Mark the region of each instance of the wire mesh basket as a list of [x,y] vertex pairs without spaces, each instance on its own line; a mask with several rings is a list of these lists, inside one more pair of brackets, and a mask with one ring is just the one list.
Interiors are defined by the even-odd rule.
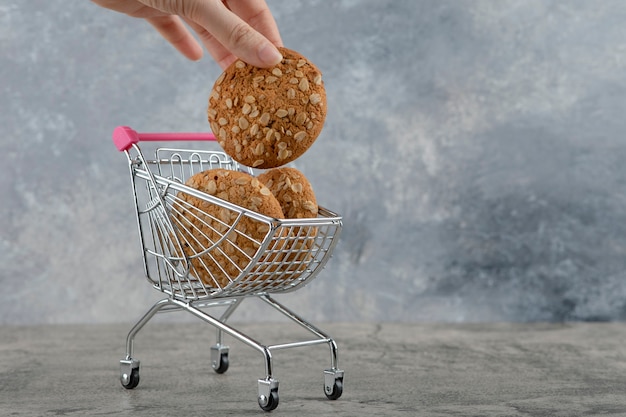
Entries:
[[[318,210],[318,217],[309,219],[278,219],[268,217],[184,185],[185,181],[193,174],[216,167],[234,170],[249,170],[239,165],[222,152],[163,148],[157,150],[155,159],[145,159],[136,146],[128,155],[133,179],[138,223],[147,277],[157,289],[179,299],[192,300],[214,297],[240,296],[263,292],[276,293],[291,291],[308,282],[318,274],[330,257],[342,224],[338,215],[322,207]],[[203,204],[189,204],[190,196]]]

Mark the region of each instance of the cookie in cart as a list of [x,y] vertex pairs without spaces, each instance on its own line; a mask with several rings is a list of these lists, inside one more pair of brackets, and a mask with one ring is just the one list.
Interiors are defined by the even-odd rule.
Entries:
[[[321,272],[331,256],[342,229],[342,217],[318,204],[312,185],[301,171],[287,165],[301,156],[311,147],[321,132],[326,115],[326,96],[320,70],[300,53],[284,48],[279,48],[284,57],[280,63],[269,69],[256,68],[241,61],[234,62],[217,79],[209,96],[208,119],[213,134],[197,133],[139,133],[127,126],[116,127],[112,140],[128,159],[145,276],[151,285],[166,296],[151,307],[131,329],[126,340],[126,356],[120,362],[120,380],[125,389],[138,387],[140,379],[140,362],[134,355],[134,339],[147,322],[159,311],[183,310],[216,328],[216,343],[210,349],[212,367],[219,375],[229,368],[229,346],[224,342],[227,335],[258,351],[262,355],[266,374],[258,380],[258,404],[265,412],[277,408],[279,380],[273,374],[273,353],[278,350],[316,345],[328,345],[331,365],[323,371],[324,395],[334,401],[342,395],[344,371],[338,368],[338,348],[333,338],[274,299],[273,295],[293,291],[307,284]],[[261,344],[226,322],[245,299],[254,297],[310,332],[312,339],[279,344]],[[182,149],[170,145],[178,141],[214,141],[216,150]],[[145,141],[169,142],[167,147],[159,147],[151,158],[143,155],[140,144]],[[222,307],[220,315],[210,314],[211,307]]]

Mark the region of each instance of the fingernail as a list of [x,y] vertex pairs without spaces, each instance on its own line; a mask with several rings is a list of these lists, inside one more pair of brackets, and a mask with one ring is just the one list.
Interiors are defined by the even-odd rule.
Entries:
[[258,56],[261,61],[267,65],[270,66],[278,64],[283,58],[282,55],[274,45],[267,43],[258,50]]

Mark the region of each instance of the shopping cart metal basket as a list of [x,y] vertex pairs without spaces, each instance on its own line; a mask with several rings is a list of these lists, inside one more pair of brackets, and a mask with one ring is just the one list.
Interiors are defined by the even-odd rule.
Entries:
[[[320,206],[316,219],[281,219],[271,218],[186,186],[185,181],[193,174],[212,168],[239,170],[253,174],[252,170],[237,163],[221,151],[168,148],[157,148],[153,159],[145,158],[138,144],[142,141],[178,141],[215,140],[212,134],[178,133],[138,133],[129,127],[121,126],[114,130],[113,139],[118,150],[123,151],[128,159],[145,275],[149,283],[168,296],[153,305],[128,333],[126,344],[126,355],[120,362],[120,383],[127,389],[134,389],[139,383],[140,361],[134,357],[133,347],[135,336],[157,312],[177,310],[186,311],[215,327],[217,331],[216,344],[210,348],[213,371],[221,375],[229,368],[229,348],[224,342],[224,333],[261,352],[265,365],[265,377],[258,379],[258,404],[264,411],[271,411],[278,406],[278,381],[273,374],[273,352],[282,349],[327,344],[330,349],[330,367],[324,371],[324,394],[333,401],[342,395],[344,372],[338,368],[337,345],[334,339],[274,299],[272,295],[295,290],[310,282],[324,268],[338,240],[342,225],[340,216]],[[314,335],[313,339],[270,345],[262,344],[228,324],[227,320],[245,299],[255,297]],[[185,203],[182,194],[188,194],[219,210],[220,215],[212,216]],[[265,231],[262,237],[253,236],[240,226],[244,221],[253,222]],[[223,307],[221,315],[208,314],[212,307]],[[241,242],[247,242],[244,251]],[[207,227],[212,233],[206,235]]]

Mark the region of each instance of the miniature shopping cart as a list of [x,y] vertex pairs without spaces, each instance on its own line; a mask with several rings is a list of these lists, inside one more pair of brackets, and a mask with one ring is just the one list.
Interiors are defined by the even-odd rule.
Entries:
[[[273,352],[281,349],[326,344],[330,347],[331,361],[330,368],[324,370],[324,393],[331,400],[339,398],[343,390],[343,371],[337,368],[337,344],[333,339],[272,298],[273,294],[283,293],[295,290],[310,282],[325,266],[337,242],[342,225],[342,217],[320,206],[317,218],[303,219],[278,219],[268,217],[184,185],[186,180],[195,173],[214,168],[244,171],[253,174],[252,170],[238,164],[223,152],[216,151],[161,148],[156,149],[154,159],[145,158],[138,145],[138,141],[176,141],[215,140],[211,134],[190,134],[138,133],[127,127],[117,127],[113,134],[114,143],[128,158],[145,274],[151,285],[168,296],[153,305],[129,332],[126,342],[126,357],[120,361],[122,385],[129,390],[138,386],[140,362],[133,355],[134,337],[156,313],[161,311],[184,310],[217,328],[217,342],[210,350],[212,367],[218,375],[227,371],[229,347],[224,344],[224,333],[259,351],[264,357],[266,375],[258,381],[258,404],[264,411],[271,411],[278,406],[278,381],[272,373]],[[314,339],[271,345],[263,345],[225,322],[244,300],[252,297],[261,300],[314,335]],[[262,237],[254,236],[240,225],[252,223],[264,232]],[[202,202],[199,207],[187,203],[186,194]],[[208,314],[212,307],[223,307],[221,316]],[[201,210],[210,206],[218,210]]]

